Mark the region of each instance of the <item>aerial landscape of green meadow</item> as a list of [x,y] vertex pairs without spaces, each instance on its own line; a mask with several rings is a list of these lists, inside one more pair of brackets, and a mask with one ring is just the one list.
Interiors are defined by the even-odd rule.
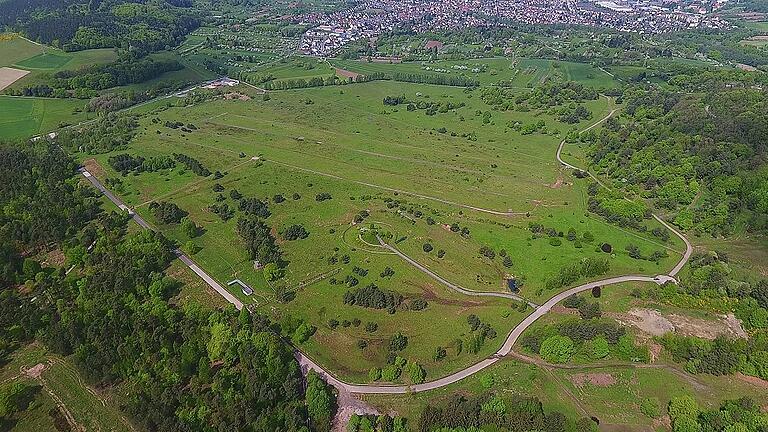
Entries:
[[[256,5],[233,2],[108,2],[58,13],[44,5],[37,12],[9,0],[0,10],[18,18],[0,30],[0,374],[0,431],[134,431],[197,430],[421,432],[765,431],[768,426],[768,179],[765,160],[767,32],[759,5],[713,5],[699,18],[713,28],[653,32],[616,30],[612,21],[582,27],[535,25],[443,29],[397,28],[346,39],[359,28],[327,28],[321,23],[359,14],[381,17],[404,6],[381,0],[382,9],[331,0]],[[98,11],[93,24],[77,21]],[[728,31],[719,20],[738,23]]]

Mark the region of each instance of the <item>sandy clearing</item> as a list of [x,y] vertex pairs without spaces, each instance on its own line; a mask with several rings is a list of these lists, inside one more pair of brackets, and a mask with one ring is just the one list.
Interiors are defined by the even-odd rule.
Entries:
[[657,310],[652,309],[634,308],[625,314],[608,314],[621,323],[633,326],[644,332],[654,336],[659,336],[672,332],[687,336],[694,336],[712,340],[718,336],[723,335],[739,338],[746,338],[747,336],[741,325],[740,321],[732,314],[719,316],[714,319],[704,319],[675,314],[663,314]]
[[351,71],[339,68],[335,68],[335,73],[339,76],[343,78],[351,78],[355,81],[361,74]]
[[0,70],[0,92],[25,76],[31,72],[24,70],[6,67],[2,67]]

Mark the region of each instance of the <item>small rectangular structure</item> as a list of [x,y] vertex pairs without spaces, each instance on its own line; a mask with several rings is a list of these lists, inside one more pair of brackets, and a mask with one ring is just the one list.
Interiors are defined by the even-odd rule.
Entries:
[[253,289],[249,286],[239,279],[235,279],[233,280],[228,282],[227,285],[230,286],[235,285],[239,285],[243,294],[249,296],[253,294]]
[[6,67],[2,67],[0,70],[0,92],[25,76],[31,72],[24,70]]

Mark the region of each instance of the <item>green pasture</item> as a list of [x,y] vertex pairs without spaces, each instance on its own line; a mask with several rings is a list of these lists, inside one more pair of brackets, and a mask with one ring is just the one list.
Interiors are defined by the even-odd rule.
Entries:
[[15,35],[0,33],[0,67],[9,67],[16,63],[45,53],[45,48]]
[[744,25],[748,28],[753,29],[759,31],[768,33],[768,22],[764,21],[759,21],[761,22],[745,22]]
[[[222,283],[238,277],[256,290],[249,298],[235,288],[231,292],[278,319],[301,319],[318,327],[317,333],[304,347],[308,354],[349,380],[364,381],[368,368],[385,364],[387,339],[399,330],[409,337],[408,347],[401,355],[423,363],[430,379],[442,376],[490,355],[524,314],[513,310],[511,301],[469,298],[449,290],[401,259],[361,240],[360,226],[349,226],[361,209],[371,213],[362,226],[373,224],[400,250],[447,279],[470,290],[504,291],[503,276],[511,275],[525,281],[521,294],[540,302],[554,294],[543,289],[544,282],[565,266],[585,257],[605,257],[611,261],[611,274],[663,273],[673,266],[682,247],[673,240],[667,245],[638,232],[619,229],[586,212],[586,180],[576,180],[553,159],[561,135],[521,135],[506,126],[512,121],[531,122],[544,119],[551,131],[569,129],[545,112],[492,112],[490,121],[484,124],[481,113],[491,109],[477,96],[458,88],[386,82],[276,92],[266,101],[257,96],[247,101],[217,99],[192,105],[166,100],[141,107],[140,132],[125,152],[146,157],[185,153],[200,160],[209,170],[225,174],[220,180],[199,177],[180,166],[170,170],[122,177],[123,186],[115,190],[130,206],[182,246],[191,240],[201,249],[191,257]],[[280,193],[287,201],[270,204],[272,226],[288,263],[284,279],[269,284],[248,258],[235,231],[237,217],[225,222],[207,208],[217,202],[216,182],[223,186],[222,200],[235,209],[238,203],[229,196],[231,190],[267,200]],[[370,283],[401,293],[408,300],[426,298],[430,306],[424,311],[402,311],[392,314],[342,304],[347,285],[329,283],[352,275],[354,266],[368,270],[367,276],[358,277],[360,287]],[[449,348],[470,335],[466,318],[471,312],[492,325],[499,335],[473,354],[456,350],[442,362],[431,359],[437,346]],[[171,201],[182,207],[205,232],[192,240],[176,226],[161,226],[148,209],[150,201]],[[463,102],[467,106],[432,116],[382,104],[384,96],[402,94],[427,101]],[[565,232],[574,227],[580,237],[588,230],[596,239],[580,248],[564,239],[561,246],[552,246],[546,238],[533,239],[527,225],[535,221]],[[660,248],[669,248],[670,257],[658,264],[631,259],[623,250],[631,241],[647,253]],[[587,104],[594,118],[576,126],[582,129],[606,115],[613,105],[602,99]],[[283,241],[278,233],[293,224],[302,224],[310,233],[308,240]],[[480,255],[481,246],[507,251],[514,266],[505,268],[499,256],[492,260]],[[364,321],[361,327],[329,329],[327,321],[357,319]],[[120,177],[108,164],[109,154],[95,156],[107,177]],[[165,127],[167,121],[196,125],[193,133]],[[295,290],[295,299],[285,304],[276,300],[278,292]],[[471,230],[467,238],[449,230],[445,226],[456,223]],[[616,253],[610,256],[595,250],[600,242],[611,242]],[[375,321],[380,329],[370,335],[362,329],[366,321]],[[313,197],[322,191],[332,194],[332,200],[319,202]],[[378,276],[387,266],[396,272],[390,279]],[[422,248],[428,242],[435,248],[427,254]],[[386,206],[389,199],[400,201],[397,207]],[[365,350],[357,347],[359,339],[368,342]],[[468,132],[477,137],[472,140],[459,136]],[[476,209],[515,213],[500,215]]]
[[55,69],[60,68],[67,64],[72,58],[71,56],[57,54],[53,53],[45,52],[26,59],[17,63],[17,65],[26,69]]
[[27,138],[49,132],[57,128],[62,124],[69,124],[74,123],[92,118],[95,114],[84,112],[84,101],[69,99],[53,99],[31,98],[4,96],[0,95],[0,139],[8,139]]

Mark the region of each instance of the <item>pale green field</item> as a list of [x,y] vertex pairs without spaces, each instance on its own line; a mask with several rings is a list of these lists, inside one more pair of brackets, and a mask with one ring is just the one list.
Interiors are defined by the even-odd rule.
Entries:
[[89,113],[84,111],[85,101],[70,99],[56,99],[13,97],[0,95],[0,140],[26,138],[50,132],[63,124],[70,124],[89,119],[94,117],[95,113]]

